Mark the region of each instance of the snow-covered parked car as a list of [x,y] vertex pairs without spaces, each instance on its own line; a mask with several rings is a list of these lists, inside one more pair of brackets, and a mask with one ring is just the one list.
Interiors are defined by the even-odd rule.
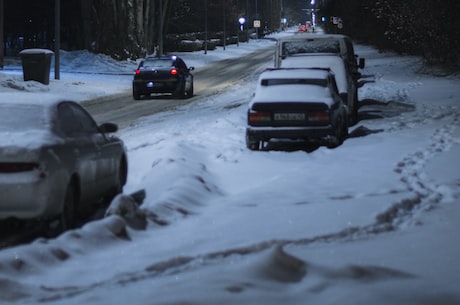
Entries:
[[275,51],[275,60],[274,67],[278,68],[282,66],[282,61],[289,57],[297,54],[320,53],[330,53],[335,54],[343,58],[348,70],[350,70],[355,80],[358,80],[361,76],[359,69],[363,69],[365,65],[365,58],[359,58],[355,53],[353,43],[349,36],[338,34],[324,34],[322,35],[295,35],[282,37],[277,40],[277,45]]
[[12,96],[7,100],[2,100],[0,104],[0,136],[2,140],[0,146],[0,220],[4,223],[10,220],[23,222],[28,221],[45,221],[58,220],[62,230],[73,226],[80,211],[104,200],[110,200],[121,191],[127,180],[127,155],[126,148],[122,140],[109,134],[117,131],[117,125],[110,123],[98,125],[86,110],[76,102],[42,98],[33,95],[28,98],[17,99]]
[[256,150],[263,148],[263,144],[273,139],[280,139],[301,140],[326,145],[331,148],[341,145],[348,134],[347,113],[347,108],[339,94],[333,73],[328,69],[284,68],[279,69],[269,69],[261,73],[252,99],[250,103],[247,115],[246,144],[249,149]]
[[292,55],[281,62],[281,67],[286,68],[324,68],[329,69],[334,73],[339,93],[347,106],[348,114],[348,124],[352,125],[356,123],[358,119],[358,88],[349,67],[341,57],[334,54],[326,53],[299,53]]

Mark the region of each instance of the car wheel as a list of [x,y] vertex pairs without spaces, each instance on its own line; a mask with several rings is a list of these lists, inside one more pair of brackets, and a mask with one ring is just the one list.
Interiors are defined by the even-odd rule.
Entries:
[[190,87],[190,88],[187,93],[187,97],[189,98],[193,97],[194,91],[193,81],[192,80]]
[[249,150],[253,150],[254,151],[260,150],[261,142],[261,141],[253,137],[247,136],[246,137],[246,145]]
[[140,100],[141,97],[138,91],[134,86],[133,89],[133,96],[134,100]]
[[63,204],[63,207],[60,218],[61,226],[60,230],[65,231],[74,228],[76,224],[77,200],[78,196],[77,195],[77,188],[76,184],[73,179],[68,185],[66,191]]
[[117,178],[114,185],[110,190],[110,191],[104,198],[104,203],[106,203],[110,204],[113,199],[114,198],[119,194],[123,192],[123,188],[126,183],[127,179],[127,163],[125,157],[120,160],[119,170],[118,168]]
[[327,143],[327,147],[332,149],[337,147],[341,145],[345,139],[348,128],[347,129],[347,124],[343,124],[345,123],[339,117],[336,122],[336,126],[335,133],[332,137],[331,135],[329,142]]
[[179,83],[176,89],[173,94],[175,98],[184,98],[185,96],[185,82],[180,82],[182,83]]
[[351,126],[355,125],[358,121],[358,103],[357,92],[355,92],[353,102],[353,109],[351,115],[349,119],[349,126]]

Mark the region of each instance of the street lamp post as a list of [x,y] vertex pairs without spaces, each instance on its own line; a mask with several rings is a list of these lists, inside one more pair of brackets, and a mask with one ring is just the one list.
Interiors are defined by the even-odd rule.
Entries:
[[227,49],[226,48],[226,11],[225,6],[226,2],[227,1],[223,0],[223,50]]
[[3,69],[4,63],[4,33],[4,10],[4,1],[2,0],[0,0],[0,43],[1,41],[0,50],[0,69]]
[[161,0],[159,1],[160,9],[160,22],[158,42],[159,46],[158,54],[157,55],[159,56],[163,55],[164,51],[163,48],[163,28],[164,24],[163,9],[163,0]]
[[[258,0],[255,0],[255,19],[258,19],[259,21],[258,14]],[[256,39],[260,38],[258,37],[259,35],[259,27],[256,27]]]
[[[237,45],[239,48],[239,31],[240,27],[239,26],[239,22],[237,22]],[[237,0],[236,3],[236,12],[238,16],[239,13],[239,1]]]
[[58,80],[60,79],[60,47],[61,41],[60,42],[61,23],[60,25],[61,19],[61,5],[60,0],[55,0],[55,49],[54,53],[55,59],[55,79]]
[[208,16],[207,0],[205,0],[205,35],[204,50],[204,54],[207,54],[207,50],[208,32]]

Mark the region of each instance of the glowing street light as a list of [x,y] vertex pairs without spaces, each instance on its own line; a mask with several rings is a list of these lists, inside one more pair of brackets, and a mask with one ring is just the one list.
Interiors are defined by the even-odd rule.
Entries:
[[246,23],[246,19],[244,17],[240,17],[238,20],[238,21],[240,25],[240,30],[243,31],[244,25]]

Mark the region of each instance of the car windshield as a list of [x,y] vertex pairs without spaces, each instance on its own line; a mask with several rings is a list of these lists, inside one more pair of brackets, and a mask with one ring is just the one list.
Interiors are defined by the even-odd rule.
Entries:
[[43,129],[47,124],[46,113],[44,108],[38,105],[26,105],[4,104],[0,104],[0,131],[23,131],[35,129]]
[[316,40],[312,39],[310,40],[292,41],[284,42],[282,48],[282,56],[288,56],[293,54],[304,53],[340,53],[340,48],[339,41],[330,39],[320,39]]
[[262,79],[261,81],[261,85],[263,86],[284,85],[315,85],[325,87],[327,86],[327,80],[325,79],[301,78],[303,79],[295,78],[282,78],[278,79]]
[[143,61],[142,67],[147,68],[170,68],[172,65],[172,61],[169,59],[162,59],[154,58],[156,59],[151,58],[153,59],[147,59]]

